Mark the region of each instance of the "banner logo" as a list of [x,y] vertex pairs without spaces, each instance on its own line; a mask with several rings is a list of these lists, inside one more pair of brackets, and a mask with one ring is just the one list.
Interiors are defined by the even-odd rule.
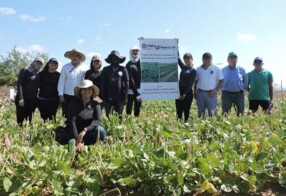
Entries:
[[150,44],[142,43],[141,48],[147,50],[161,50],[159,49],[164,50],[173,50],[177,48],[174,46],[166,46],[160,45]]

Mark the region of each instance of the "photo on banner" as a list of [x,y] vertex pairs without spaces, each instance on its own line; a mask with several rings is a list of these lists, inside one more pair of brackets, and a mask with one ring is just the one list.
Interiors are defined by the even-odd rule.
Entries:
[[142,99],[147,100],[170,99],[176,99],[179,97],[178,76],[178,64],[177,66],[178,58],[178,46],[177,39],[154,39],[139,39],[141,51],[140,56],[141,70],[142,74],[141,87],[141,95]]

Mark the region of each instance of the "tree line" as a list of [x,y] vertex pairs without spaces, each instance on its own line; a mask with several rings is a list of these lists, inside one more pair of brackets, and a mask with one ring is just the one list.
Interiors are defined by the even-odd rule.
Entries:
[[31,60],[37,57],[43,57],[47,63],[48,59],[48,55],[47,53],[33,52],[20,53],[17,49],[15,45],[7,55],[0,54],[0,87],[5,86],[11,86],[15,88],[16,88],[17,84],[17,78],[19,73],[21,69],[25,67],[29,64]]

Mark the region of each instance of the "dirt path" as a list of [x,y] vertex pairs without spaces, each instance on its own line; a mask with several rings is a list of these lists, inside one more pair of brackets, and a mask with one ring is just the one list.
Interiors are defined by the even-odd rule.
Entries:
[[166,76],[162,79],[161,77],[160,80],[160,81],[164,80],[162,81],[168,81],[169,78],[173,76],[173,75],[177,73],[177,70],[175,70],[173,71]]

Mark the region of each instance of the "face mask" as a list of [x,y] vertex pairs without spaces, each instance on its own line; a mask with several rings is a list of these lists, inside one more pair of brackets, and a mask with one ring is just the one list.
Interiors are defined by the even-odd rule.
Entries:
[[131,62],[135,62],[134,63],[138,61],[139,59],[139,53],[134,55],[134,53],[133,55],[131,50],[130,52],[130,58]]

